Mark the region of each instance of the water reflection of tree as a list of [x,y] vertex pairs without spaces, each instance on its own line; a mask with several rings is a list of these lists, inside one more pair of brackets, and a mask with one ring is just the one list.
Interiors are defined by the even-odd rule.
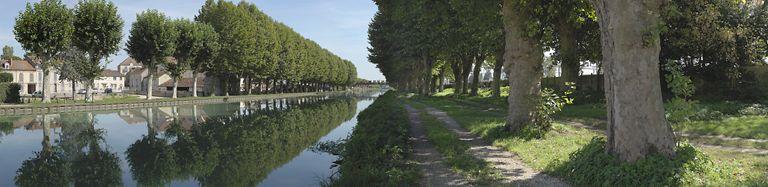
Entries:
[[131,172],[133,177],[140,185],[149,186],[161,186],[171,180],[175,175],[177,167],[175,163],[175,153],[170,145],[168,140],[164,138],[158,137],[154,122],[154,114],[151,108],[147,108],[147,122],[148,134],[144,136],[131,145],[126,152],[128,162],[131,167]]
[[[91,114],[83,113],[81,114],[62,114],[57,120],[45,115],[34,123],[43,123],[43,150],[35,153],[35,157],[25,161],[17,171],[16,184],[20,186],[68,186],[73,181],[75,186],[121,186],[121,172],[119,166],[119,159],[116,154],[111,152],[99,143],[104,141],[103,130],[94,128],[95,122]],[[61,127],[60,137],[55,146],[51,144],[50,135],[51,123],[58,123]]]
[[42,150],[40,152],[36,152],[34,157],[27,160],[23,161],[22,165],[17,171],[16,177],[14,178],[16,185],[24,187],[27,186],[66,186],[70,183],[69,167],[69,163],[65,160],[61,150],[51,145],[50,138],[50,120],[46,120],[44,115],[38,122],[42,123],[44,127],[43,132]]
[[[86,151],[79,151],[73,155],[74,159],[72,166],[72,170],[74,178],[74,186],[122,186],[121,175],[121,171],[119,165],[120,160],[116,154],[109,151],[108,148],[101,146],[100,142],[104,142],[104,131],[101,129],[96,129],[94,125],[96,124],[92,114],[87,114],[85,119],[87,123],[79,123],[86,126],[82,132],[77,136],[76,140],[82,142],[78,144],[87,146]],[[68,125],[62,124],[62,128]]]
[[132,145],[127,152],[131,171],[140,184],[155,185],[163,185],[173,179],[182,179],[195,178],[204,186],[256,186],[274,169],[286,163],[340,124],[352,118],[356,110],[356,101],[349,99],[341,99],[323,100],[316,98],[297,107],[298,102],[271,102],[269,109],[262,109],[260,103],[245,103],[246,107],[250,106],[259,107],[242,110],[231,110],[231,106],[213,109],[227,112],[232,115],[211,118],[186,130],[176,123],[161,138],[152,132]]

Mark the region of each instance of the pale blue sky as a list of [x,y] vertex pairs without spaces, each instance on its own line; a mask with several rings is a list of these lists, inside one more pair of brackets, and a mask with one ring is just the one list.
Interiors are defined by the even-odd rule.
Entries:
[[[368,24],[377,10],[375,4],[370,0],[247,0],[257,5],[263,11],[278,21],[285,23],[304,36],[315,41],[341,57],[352,61],[357,66],[359,77],[371,80],[382,80],[383,76],[374,65],[369,63],[367,59],[367,32]],[[125,21],[124,36],[123,40],[127,39],[130,26],[135,20],[136,14],[147,9],[157,9],[174,18],[194,18],[205,0],[114,0],[120,15]],[[17,56],[22,56],[24,50],[14,38],[13,33],[13,27],[17,14],[23,10],[27,2],[37,2],[37,1],[3,0],[0,6],[0,45],[8,45],[13,46]],[[128,55],[122,50],[110,58],[111,63],[107,67],[113,69]],[[62,0],[71,8],[76,4],[77,0]],[[124,43],[120,48],[125,48]]]

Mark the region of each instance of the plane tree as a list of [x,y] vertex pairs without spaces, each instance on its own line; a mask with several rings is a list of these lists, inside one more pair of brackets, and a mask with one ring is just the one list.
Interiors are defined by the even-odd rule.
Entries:
[[162,13],[156,10],[147,10],[137,15],[136,22],[133,23],[128,41],[126,50],[131,57],[141,63],[149,70],[147,78],[147,88],[146,100],[151,99],[154,86],[154,77],[158,68],[169,61],[169,57],[175,52],[178,32],[172,21]]
[[122,33],[123,21],[117,13],[117,7],[111,2],[107,2],[103,0],[85,0],[79,1],[74,10],[74,19],[73,23],[74,29],[72,40],[72,44],[79,49],[86,53],[88,57],[88,61],[72,61],[82,63],[78,71],[81,77],[85,79],[86,97],[86,101],[92,101],[91,90],[94,80],[100,76],[105,67],[102,65],[101,60],[118,51],[122,37]]
[[59,0],[43,0],[36,3],[27,3],[25,10],[21,11],[16,18],[13,32],[17,41],[22,45],[22,47],[38,60],[43,73],[42,82],[42,99],[44,103],[50,102],[50,95],[48,87],[50,70],[54,63],[54,57],[68,48],[71,43],[72,34],[75,30],[72,24],[74,17],[71,11]]

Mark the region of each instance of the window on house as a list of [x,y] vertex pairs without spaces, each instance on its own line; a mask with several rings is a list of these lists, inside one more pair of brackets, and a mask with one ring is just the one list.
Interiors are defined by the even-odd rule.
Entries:
[[35,82],[34,75],[35,74],[29,74],[29,81],[31,82]]
[[19,76],[19,82],[24,82],[24,78],[22,73],[19,73],[18,78]]

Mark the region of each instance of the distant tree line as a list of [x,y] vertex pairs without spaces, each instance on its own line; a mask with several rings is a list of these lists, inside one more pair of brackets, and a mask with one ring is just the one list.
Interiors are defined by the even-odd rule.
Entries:
[[[196,81],[198,72],[217,77],[224,94],[234,93],[241,94],[240,79],[245,80],[245,92],[251,94],[253,85],[257,85],[257,92],[315,91],[336,89],[352,85],[357,79],[356,68],[350,61],[340,58],[312,41],[303,37],[287,26],[274,20],[259,10],[255,5],[245,2],[235,4],[230,2],[207,0],[194,21],[184,19],[172,20],[157,10],[148,10],[138,14],[130,32],[126,49],[129,55],[150,70],[147,85],[152,88],[154,76],[161,67],[174,79],[174,98],[176,93],[179,78],[187,70],[194,71]],[[84,82],[88,88],[105,68],[106,58],[120,50],[123,21],[117,13],[117,8],[114,3],[103,0],[79,0],[74,9],[69,9],[59,0],[43,0],[36,3],[28,3],[25,9],[17,16],[14,31],[15,37],[33,60],[39,61],[44,75],[42,90],[44,102],[49,102],[48,83],[49,72],[54,68],[64,74],[61,79],[76,82]],[[3,48],[3,59],[15,59],[11,48]],[[197,80],[192,91],[196,97]],[[152,95],[152,89],[148,89],[147,99]]]

